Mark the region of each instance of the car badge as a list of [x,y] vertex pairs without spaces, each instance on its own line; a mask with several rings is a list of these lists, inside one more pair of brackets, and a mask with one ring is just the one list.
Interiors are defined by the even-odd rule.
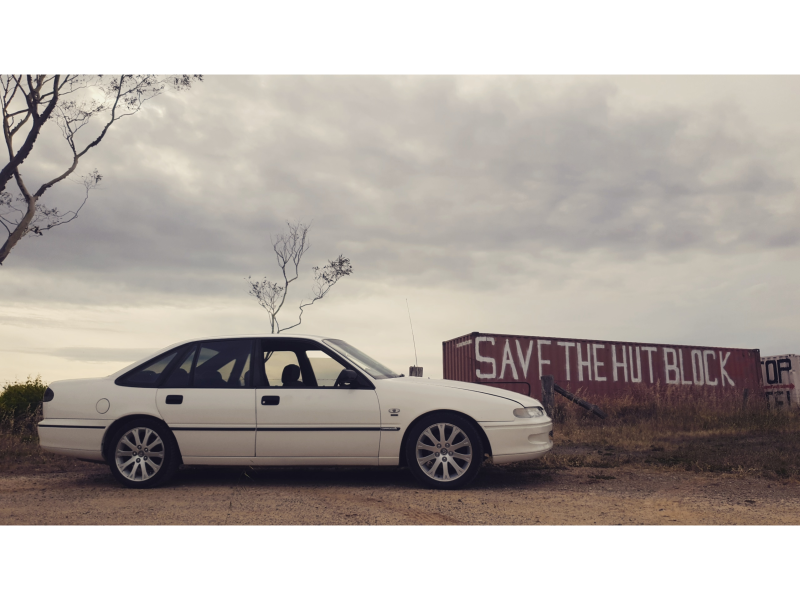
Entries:
[[394,409],[389,409],[388,413],[389,412],[391,416],[398,416],[398,415],[400,411],[399,409],[393,408]]

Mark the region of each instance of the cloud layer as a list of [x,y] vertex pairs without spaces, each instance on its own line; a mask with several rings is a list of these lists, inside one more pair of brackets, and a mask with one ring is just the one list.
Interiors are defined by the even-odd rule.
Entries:
[[[361,330],[349,313],[369,314],[365,307],[392,306],[411,293],[431,316],[428,364],[440,362],[438,342],[475,329],[519,328],[551,335],[647,339],[668,335],[697,335],[692,343],[732,343],[792,352],[799,326],[775,318],[796,301],[800,220],[796,173],[800,136],[790,128],[778,133],[748,99],[731,90],[730,80],[702,81],[704,95],[690,79],[651,78],[652,87],[670,91],[654,100],[646,79],[503,77],[210,77],[190,93],[158,97],[141,114],[118,123],[82,170],[97,166],[105,179],[78,220],[39,239],[24,239],[1,269],[0,302],[16,311],[1,313],[0,327],[9,332],[15,318],[31,318],[20,306],[149,311],[153,338],[165,318],[187,306],[237,307],[261,318],[243,279],[276,274],[268,240],[290,218],[314,222],[306,269],[344,252],[356,268],[310,320],[305,332]],[[32,178],[58,156],[58,139],[51,135],[27,168]],[[794,81],[758,78],[765,97],[793,92]],[[63,186],[47,198],[48,205],[75,202],[80,191]],[[392,355],[393,340],[380,340],[375,347]],[[134,349],[164,345],[127,339]],[[381,330],[379,313],[363,329]],[[600,309],[593,321],[573,317]],[[188,322],[184,337],[192,337],[199,328]],[[16,343],[43,345],[16,335]],[[406,336],[398,323],[391,335]],[[84,338],[88,348],[104,345]],[[78,348],[77,341],[57,348]]]

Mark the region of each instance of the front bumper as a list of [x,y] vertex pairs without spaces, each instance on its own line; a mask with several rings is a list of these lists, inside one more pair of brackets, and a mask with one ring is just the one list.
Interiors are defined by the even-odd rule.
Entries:
[[541,457],[553,448],[552,432],[553,428],[552,420],[547,418],[528,420],[517,420],[510,422],[484,422],[480,423],[486,434],[491,445],[493,462],[497,464],[529,460]]

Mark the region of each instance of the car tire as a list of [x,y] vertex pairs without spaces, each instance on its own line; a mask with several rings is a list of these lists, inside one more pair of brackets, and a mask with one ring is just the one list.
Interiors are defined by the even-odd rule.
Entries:
[[425,486],[435,489],[458,489],[471,483],[477,475],[483,459],[484,450],[482,440],[474,424],[464,417],[452,412],[439,412],[425,415],[410,428],[405,447],[407,465],[416,479]]
[[114,477],[126,487],[142,489],[155,487],[169,482],[175,475],[181,463],[180,453],[176,441],[169,428],[161,421],[151,418],[140,418],[128,421],[117,427],[111,434],[107,448],[107,461]]

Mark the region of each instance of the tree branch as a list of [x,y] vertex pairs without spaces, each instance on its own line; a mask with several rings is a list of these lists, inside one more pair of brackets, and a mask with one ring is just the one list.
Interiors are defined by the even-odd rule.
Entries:
[[[280,234],[273,243],[273,248],[284,279],[283,294],[280,302],[273,314],[273,318],[277,326],[277,320],[276,316],[285,303],[289,285],[299,277],[299,263],[305,253],[311,247],[307,242],[307,234],[310,226],[299,222],[294,223],[287,222],[289,234]],[[290,262],[294,264],[295,274],[293,278],[289,279],[286,273],[286,267]]]
[[[4,190],[7,183],[14,175],[14,171],[23,163],[30,153],[43,125],[50,117],[58,102],[59,97],[58,90],[59,75],[54,76],[54,89],[52,98],[47,104],[41,116],[37,112],[38,104],[33,102],[31,98],[36,92],[32,90],[32,81],[29,74],[27,78],[30,92],[26,94],[24,88],[20,88],[33,118],[32,127],[18,152],[14,153],[10,135],[5,137],[9,155],[9,162],[0,172],[0,191]],[[4,113],[4,133],[7,128],[6,116]],[[20,79],[15,79],[18,83]]]
[[299,307],[300,312],[299,314],[299,318],[298,322],[294,325],[280,329],[279,329],[278,333],[291,329],[300,325],[302,321],[303,312],[305,307],[313,305],[313,303],[319,298],[314,298],[310,303],[304,304],[301,303]]
[[311,301],[305,303],[301,302],[299,306],[300,313],[298,322],[294,325],[280,329],[278,333],[295,327],[301,324],[304,308],[313,305],[317,300],[321,300],[339,280],[346,276],[352,275],[352,270],[351,261],[340,254],[337,259],[329,260],[327,265],[324,268],[312,267],[315,274],[315,283],[312,289],[314,296]]
[[10,137],[12,138],[27,121],[30,117],[30,113],[26,111],[20,111],[26,113],[25,117],[15,126],[10,130]]
[[[86,203],[88,199],[90,191],[96,188],[102,178],[96,168],[93,172],[83,178],[82,182],[85,189],[85,196],[81,204],[76,210],[63,213],[59,213],[57,209],[48,209],[43,205],[38,205],[37,210],[38,214],[34,219],[29,228],[29,233],[41,236],[44,232],[66,223],[73,221],[78,217],[80,211]],[[35,224],[41,218],[49,221],[45,226],[41,227]]]
[[117,119],[115,116],[117,106],[122,95],[123,86],[125,75],[121,75],[120,78],[116,96],[112,107],[111,108],[111,117],[97,138],[85,147],[83,151],[78,154],[76,158],[79,158],[85,154],[89,149],[98,145],[105,135],[109,128]]
[[27,203],[27,210],[19,223],[0,248],[0,264],[1,266],[13,247],[28,231],[28,227],[35,215],[37,198],[31,196],[28,191],[17,169],[15,169],[13,175]]
[[78,163],[78,157],[74,156],[72,165],[60,175],[50,181],[46,183],[41,185],[39,189],[37,190],[36,195],[38,197],[42,195],[51,187],[57,183],[63,180],[74,172],[77,167]]
[[[55,208],[50,209],[38,204],[39,199],[51,188],[74,173],[82,157],[102,141],[113,123],[122,118],[137,113],[145,102],[161,94],[168,84],[177,90],[189,89],[194,81],[202,81],[202,75],[189,76],[123,75],[118,77],[71,75],[0,75],[3,135],[9,160],[0,170],[0,193],[4,192],[7,182],[14,177],[27,204],[24,214],[8,202],[7,206],[23,215],[13,230],[9,229],[10,220],[3,216],[3,225],[10,234],[0,250],[0,265],[13,247],[26,234],[41,235],[45,231],[74,220],[88,200],[89,191],[101,180],[96,170],[85,180],[86,194],[78,210],[61,213]],[[43,184],[32,195],[27,189],[20,173],[20,167],[29,155],[44,125],[51,117],[55,117],[73,156],[71,162],[62,172]],[[99,133],[84,146],[78,143],[77,135],[95,116],[108,112],[108,118]],[[81,99],[67,96],[91,87],[99,89],[105,96],[102,101],[90,94]],[[19,149],[15,151],[13,137],[27,125],[27,136]]]
[[7,237],[10,237],[11,235],[11,231],[8,227],[5,222],[6,220],[2,217],[0,217],[0,222],[6,230],[7,232]]

